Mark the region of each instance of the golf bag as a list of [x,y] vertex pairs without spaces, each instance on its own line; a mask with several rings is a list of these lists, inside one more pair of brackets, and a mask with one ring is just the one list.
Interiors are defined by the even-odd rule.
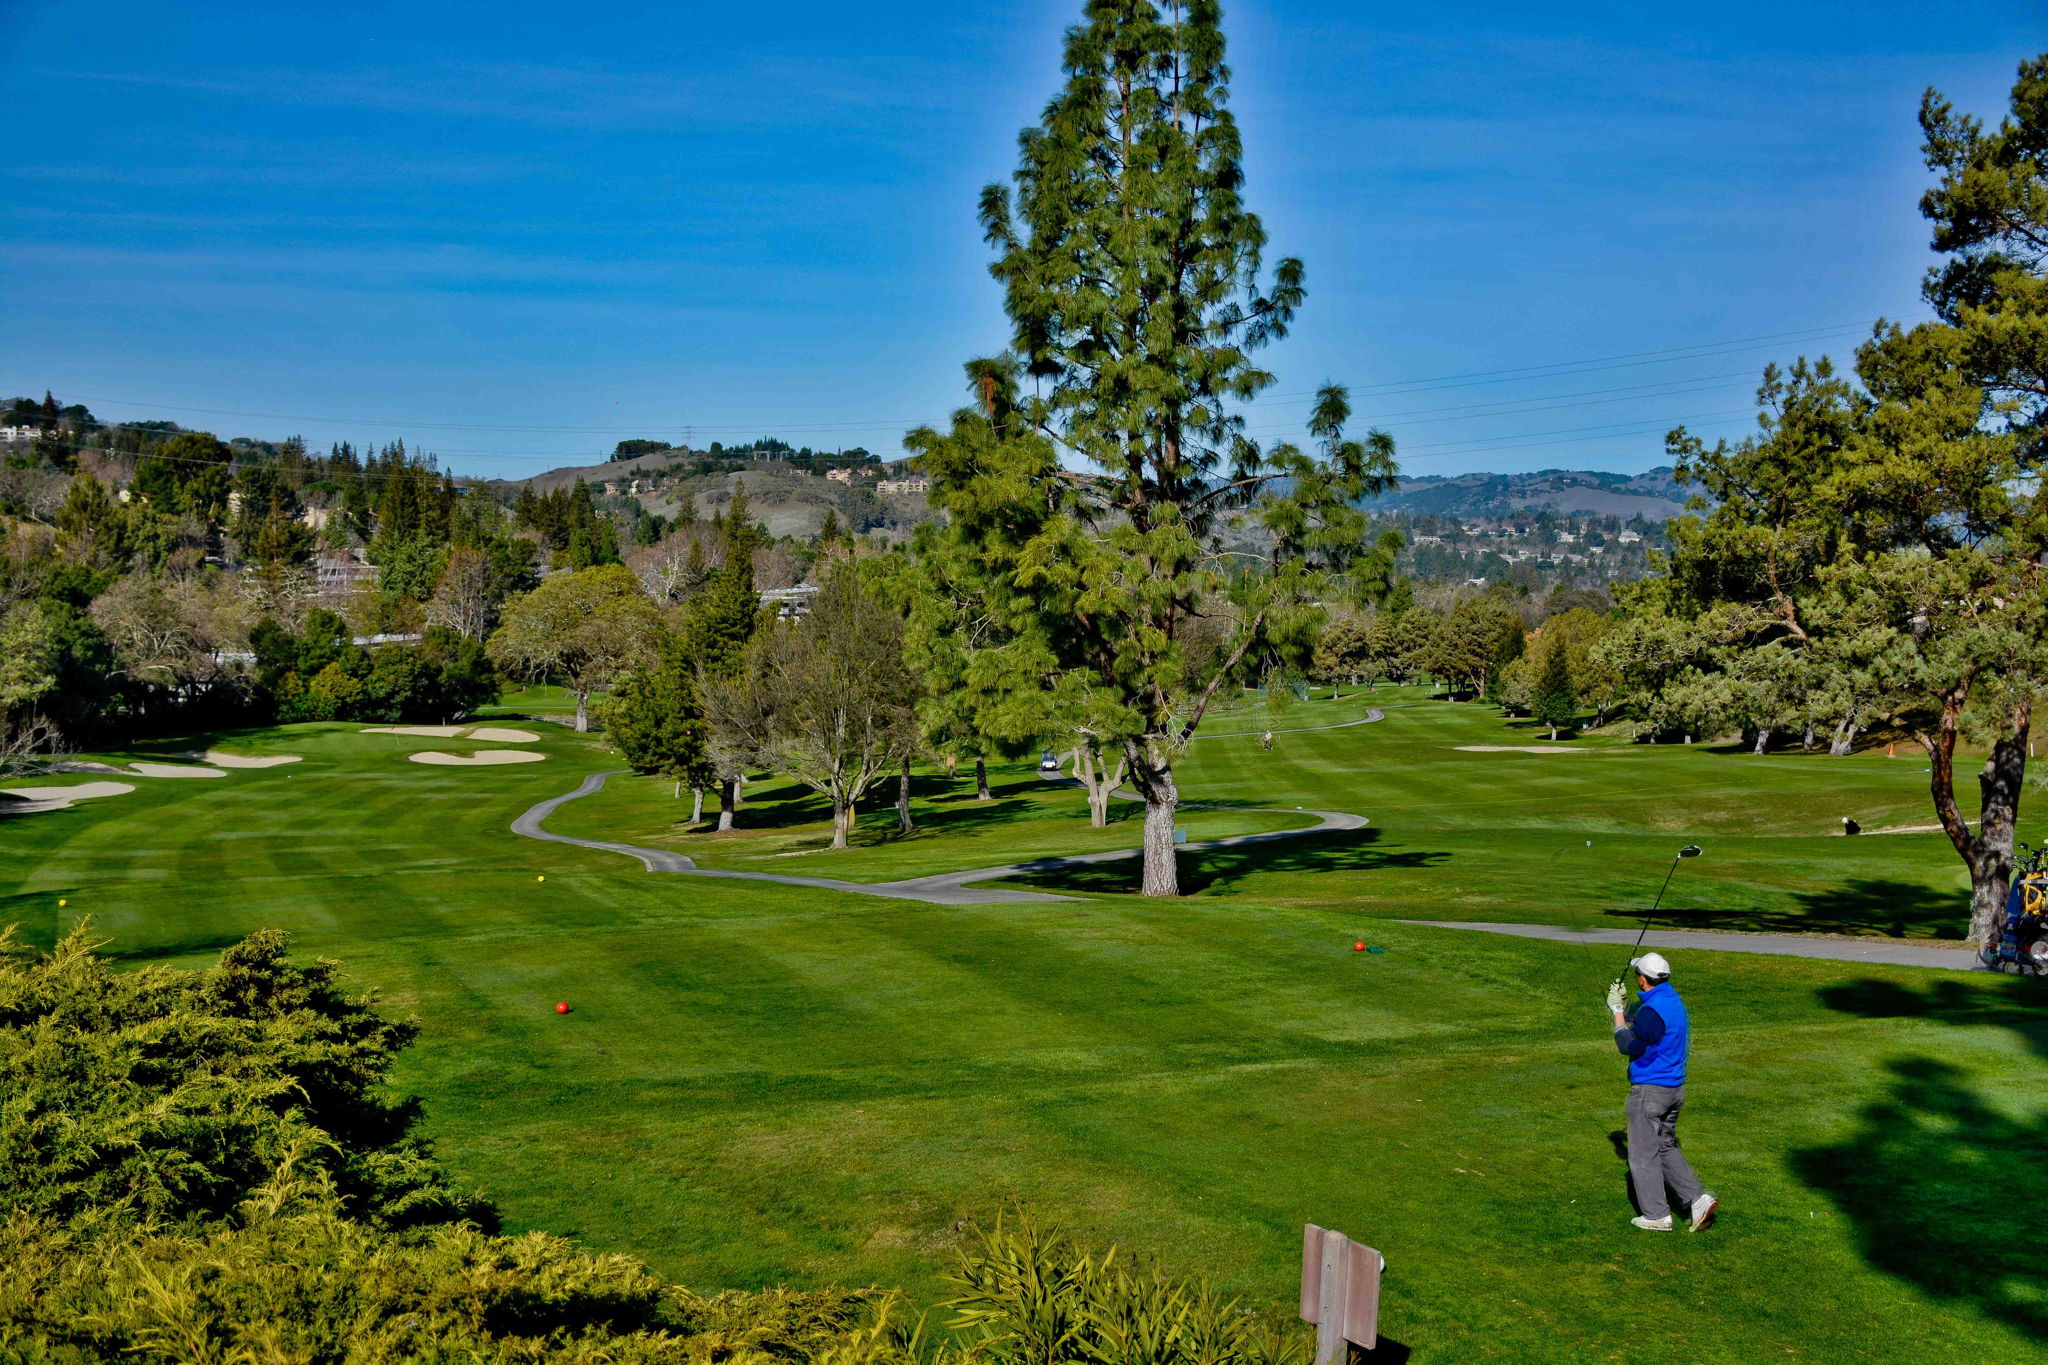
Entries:
[[1981,955],[1987,966],[1996,971],[2048,976],[2048,854],[2020,845],[2029,854],[2015,871],[2011,884],[1998,942],[1984,948]]

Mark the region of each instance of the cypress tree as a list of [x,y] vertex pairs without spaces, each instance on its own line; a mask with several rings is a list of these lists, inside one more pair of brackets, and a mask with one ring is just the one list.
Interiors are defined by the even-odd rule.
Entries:
[[1561,640],[1553,639],[1547,642],[1542,652],[1541,669],[1532,699],[1531,713],[1539,722],[1548,726],[1551,740],[1557,740],[1559,728],[1570,728],[1576,721],[1578,704],[1570,673],[1566,647]]

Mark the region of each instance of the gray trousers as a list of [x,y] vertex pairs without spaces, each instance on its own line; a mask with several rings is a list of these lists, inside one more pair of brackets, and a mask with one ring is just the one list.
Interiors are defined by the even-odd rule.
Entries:
[[1675,1127],[1684,1100],[1683,1087],[1633,1084],[1626,1105],[1628,1163],[1635,1196],[1642,1214],[1653,1219],[1668,1216],[1671,1211],[1665,1188],[1677,1196],[1681,1207],[1688,1209],[1704,1190],[1679,1148]]

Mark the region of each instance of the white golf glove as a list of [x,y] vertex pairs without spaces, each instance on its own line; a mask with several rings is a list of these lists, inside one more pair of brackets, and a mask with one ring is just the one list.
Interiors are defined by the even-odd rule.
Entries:
[[1626,1003],[1626,992],[1621,981],[1617,980],[1608,987],[1606,998],[1609,1014],[1624,1013]]

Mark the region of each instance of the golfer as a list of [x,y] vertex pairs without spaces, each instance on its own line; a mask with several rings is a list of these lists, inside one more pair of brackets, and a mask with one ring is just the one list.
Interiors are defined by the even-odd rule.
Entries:
[[1691,1232],[1702,1230],[1715,1218],[1719,1198],[1703,1188],[1680,1150],[1675,1128],[1682,1104],[1690,1026],[1684,1004],[1670,983],[1671,967],[1663,956],[1652,951],[1631,961],[1630,968],[1637,976],[1639,999],[1633,1018],[1625,1012],[1626,996],[1620,979],[1610,985],[1607,996],[1618,1051],[1629,1058],[1631,1088],[1626,1107],[1628,1162],[1640,1214],[1631,1221],[1638,1229],[1670,1232],[1674,1226],[1666,1186],[1689,1212]]

